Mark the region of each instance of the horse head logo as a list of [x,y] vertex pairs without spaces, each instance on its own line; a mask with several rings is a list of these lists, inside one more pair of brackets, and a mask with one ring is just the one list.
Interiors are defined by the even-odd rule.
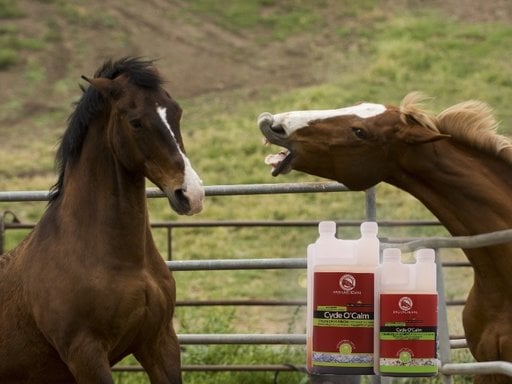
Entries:
[[346,291],[350,291],[354,289],[356,285],[356,281],[355,277],[349,274],[344,274],[346,275],[342,275],[339,281],[339,285],[342,290]]
[[401,297],[398,303],[399,308],[403,311],[406,312],[411,310],[413,306],[413,301],[410,297],[404,296],[405,297]]

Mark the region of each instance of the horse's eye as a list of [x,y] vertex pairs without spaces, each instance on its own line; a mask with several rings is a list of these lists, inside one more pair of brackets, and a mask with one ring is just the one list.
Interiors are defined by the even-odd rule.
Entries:
[[143,128],[143,126],[140,120],[136,119],[128,121],[130,124],[134,129],[139,130]]
[[352,131],[355,136],[360,139],[366,139],[368,138],[368,134],[364,129],[357,127],[352,127]]

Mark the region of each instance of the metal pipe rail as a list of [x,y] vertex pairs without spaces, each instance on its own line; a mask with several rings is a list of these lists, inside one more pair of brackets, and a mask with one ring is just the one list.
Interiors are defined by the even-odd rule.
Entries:
[[440,372],[444,375],[467,374],[465,375],[478,374],[502,374],[507,376],[512,377],[512,363],[503,361],[494,361],[490,362],[485,362],[463,363],[451,363],[445,364],[440,368]]
[[[181,371],[192,372],[202,372],[206,371],[211,372],[265,372],[269,371],[276,372],[284,372],[297,371],[306,373],[306,367],[303,365],[279,364],[261,364],[257,365],[181,365]],[[133,365],[117,365],[112,368],[112,371],[121,372],[144,372],[143,366]]]
[[[270,194],[308,193],[325,192],[336,192],[349,191],[349,189],[342,184],[335,182],[311,182],[307,183],[287,183],[265,184],[254,184],[222,185],[204,186],[206,196],[228,196]],[[0,202],[46,201],[49,201],[50,191],[36,190],[34,191],[0,191]],[[166,197],[159,188],[146,188],[146,196],[149,198],[155,198]]]
[[[208,344],[212,345],[227,344],[234,345],[249,344],[284,345],[306,345],[306,334],[181,334],[177,336],[180,344],[187,345],[197,345]],[[467,348],[467,343],[465,339],[454,339],[449,341],[450,347],[452,349],[460,349]]]
[[434,237],[415,240],[405,243],[387,243],[382,244],[382,248],[389,248],[394,247],[399,248],[406,253],[421,248],[432,248],[436,249],[443,248],[458,248],[465,249],[478,248],[510,242],[512,242],[512,229],[507,229],[498,231],[470,236],[446,237]]
[[[241,270],[264,269],[302,269],[306,268],[307,264],[306,258],[288,258],[286,259],[222,259],[200,260],[184,260],[166,261],[166,264],[171,271],[186,271],[209,270]],[[447,262],[442,264],[443,266],[450,267],[467,267],[471,265],[465,262]]]
[[306,345],[306,334],[187,334],[183,334],[178,336],[178,339],[182,345],[223,344],[255,344],[278,345]]
[[[212,220],[210,221],[173,221],[151,222],[151,227],[160,229],[191,228],[226,227],[241,227],[245,228],[250,227],[316,227],[320,221],[316,220],[253,220],[249,221],[231,220],[220,221]],[[382,221],[378,220],[379,227],[392,227],[431,226],[442,226],[438,221],[428,220],[408,220]],[[13,230],[20,229],[31,229],[37,224],[33,222],[4,221],[4,228]],[[334,220],[338,227],[356,227],[361,224],[361,220]]]
[[307,267],[307,262],[305,258],[292,258],[288,259],[224,259],[202,260],[165,261],[168,267],[171,271],[186,271],[209,270],[241,270],[264,269],[303,269]]
[[[212,345],[227,344],[231,345],[252,344],[261,345],[259,344],[272,345],[306,345],[306,334],[181,334],[177,336],[180,344],[187,345],[198,345],[207,344]],[[467,343],[465,339],[453,339],[448,341],[451,349],[460,349],[467,348]]]

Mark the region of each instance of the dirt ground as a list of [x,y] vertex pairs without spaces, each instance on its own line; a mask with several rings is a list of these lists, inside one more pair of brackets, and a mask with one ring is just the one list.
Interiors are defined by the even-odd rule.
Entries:
[[[159,66],[169,82],[168,88],[173,96],[178,99],[226,90],[237,89],[256,90],[262,84],[268,83],[282,87],[292,87],[320,82],[328,76],[329,57],[344,52],[335,51],[330,36],[324,34],[293,36],[283,41],[271,41],[261,43],[261,36],[268,36],[268,31],[230,32],[207,17],[184,12],[182,1],[148,0],[142,3],[136,0],[119,1],[92,0],[74,7],[72,13],[52,2],[20,0],[19,5],[25,16],[7,22],[14,23],[25,38],[42,39],[45,43],[41,49],[20,51],[19,65],[0,72],[0,105],[15,101],[22,105],[17,109],[23,111],[15,118],[24,119],[55,107],[68,95],[75,95],[81,74],[91,75],[105,58],[132,55],[161,59]],[[413,8],[427,5],[438,9],[456,19],[471,21],[512,21],[512,2],[508,0],[385,0],[378,7],[385,12],[399,12],[405,8]],[[340,5],[332,0],[321,12],[329,19],[329,7]],[[343,23],[343,20],[327,20],[333,23]],[[69,78],[76,80],[71,87]]]
[[[22,8],[26,16],[16,21],[27,34],[34,37],[48,32],[48,23],[53,23],[54,43],[39,52],[27,54],[26,61],[30,61],[34,54],[45,67],[50,82],[66,77],[69,72],[90,71],[106,58],[127,55],[138,55],[160,58],[165,66],[165,72],[175,92],[184,98],[221,89],[257,86],[266,81],[277,82],[285,87],[313,82],[323,75],[311,71],[311,62],[320,55],[327,58],[328,52],[322,52],[322,45],[327,50],[331,49],[325,36],[304,36],[297,40],[277,41],[262,45],[255,43],[258,39],[257,33],[234,33],[220,27],[204,16],[181,18],[182,3],[163,0],[151,0],[141,3],[136,0],[106,3],[110,17],[116,20],[114,29],[97,25],[97,20],[89,28],[86,22],[74,24],[63,17],[59,17],[52,2],[36,2],[29,0],[21,0]],[[428,3],[457,19],[472,21],[512,21],[512,2],[504,0],[388,0],[388,12],[399,11],[405,7],[412,8]],[[78,16],[86,20],[97,18],[95,10],[105,8],[105,1],[88,1]],[[21,68],[14,68],[2,74],[2,84],[15,85]]]

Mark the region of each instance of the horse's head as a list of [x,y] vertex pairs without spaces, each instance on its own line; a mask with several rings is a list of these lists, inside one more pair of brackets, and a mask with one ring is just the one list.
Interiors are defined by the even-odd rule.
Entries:
[[[121,74],[113,79],[98,77],[91,79],[83,78],[101,93],[110,106],[110,116],[107,130],[108,140],[115,158],[129,172],[140,172],[161,189],[168,197],[171,207],[179,214],[194,214],[201,211],[204,197],[204,189],[201,181],[186,155],[180,129],[181,108],[161,86],[158,81],[147,80],[149,86],[142,86],[144,79],[138,81],[125,74]],[[149,79],[153,75],[158,80],[158,75],[154,67],[148,67],[146,75]]]
[[267,156],[266,163],[272,166],[272,176],[285,173],[293,169],[315,175],[339,181],[354,190],[366,189],[384,180],[393,171],[392,153],[399,153],[404,149],[404,145],[416,145],[448,137],[437,130],[434,119],[410,105],[418,98],[418,94],[414,93],[407,96],[400,107],[386,106],[381,104],[363,103],[351,107],[329,110],[292,111],[273,115],[266,112],[261,114],[258,119],[259,127],[268,142],[286,148],[278,154]]

